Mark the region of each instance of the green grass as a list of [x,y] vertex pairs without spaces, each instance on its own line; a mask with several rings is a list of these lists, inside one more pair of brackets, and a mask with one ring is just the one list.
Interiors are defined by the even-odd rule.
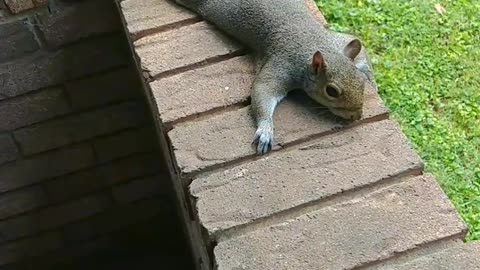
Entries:
[[[441,0],[435,1],[399,0],[317,0],[319,6],[334,30],[355,34],[361,38],[366,46],[373,64],[381,96],[402,128],[426,163],[426,170],[436,176],[441,185],[468,225],[470,230],[468,240],[480,240],[480,0]],[[447,10],[442,17],[434,7],[438,2]]]

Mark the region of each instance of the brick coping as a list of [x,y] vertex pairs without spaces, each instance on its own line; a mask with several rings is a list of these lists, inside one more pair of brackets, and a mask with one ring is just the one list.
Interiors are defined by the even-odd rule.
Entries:
[[[254,65],[246,49],[194,14],[166,0],[125,0],[118,3],[139,74],[144,80],[145,93],[155,118],[160,141],[167,153],[179,203],[198,269],[396,269],[395,261],[407,260],[413,267],[440,254],[464,259],[460,261],[452,259],[450,263],[473,265],[476,259],[468,254],[479,246],[460,244],[466,233],[466,226],[432,176],[423,173],[423,162],[414,151],[396,123],[388,118],[388,112],[377,92],[375,82],[368,86],[363,119],[354,124],[341,123],[324,111],[319,110],[301,93],[294,93],[279,108],[276,114],[276,144],[272,153],[264,157],[256,157],[250,143],[254,128],[249,109],[249,90],[254,77]],[[307,2],[319,20],[326,24],[325,19],[312,2]]]

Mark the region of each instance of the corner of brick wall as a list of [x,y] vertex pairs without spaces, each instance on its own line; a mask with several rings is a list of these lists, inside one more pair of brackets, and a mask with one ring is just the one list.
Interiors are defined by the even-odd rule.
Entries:
[[[178,225],[173,211],[170,179],[158,145],[156,132],[141,95],[141,85],[130,62],[130,54],[114,1],[48,1],[31,0],[19,1],[5,0],[0,6],[0,158],[0,267],[12,267],[16,269],[68,269],[97,253],[115,250],[126,257],[130,254],[160,251],[172,256],[184,256],[182,247],[176,239],[182,237],[176,229]],[[151,244],[142,247],[142,242]]]
[[[168,162],[172,173],[177,197],[198,270],[265,269],[374,269],[384,263],[387,270],[397,257],[422,260],[423,254],[431,255],[445,246],[447,255],[457,256],[456,246],[465,236],[467,228],[434,178],[423,171],[424,165],[395,121],[390,119],[388,111],[378,93],[374,80],[367,85],[362,119],[354,123],[340,123],[336,118],[322,110],[302,93],[293,93],[276,110],[275,146],[268,156],[257,157],[251,143],[255,128],[250,112],[249,93],[254,76],[254,63],[243,47],[191,12],[167,0],[123,0],[119,6],[139,74],[144,76],[143,86],[164,148],[170,150]],[[321,22],[326,22],[311,0],[306,0]],[[468,259],[464,265],[473,265],[476,256],[461,256]],[[348,37],[338,36],[347,45]]]

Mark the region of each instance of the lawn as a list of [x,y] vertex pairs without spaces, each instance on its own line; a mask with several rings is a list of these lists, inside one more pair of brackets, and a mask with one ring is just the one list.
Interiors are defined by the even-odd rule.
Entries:
[[426,169],[437,177],[442,187],[469,226],[468,240],[480,240],[480,14],[480,0],[440,0],[436,1],[396,0],[322,0],[316,1],[334,30],[358,35],[367,47],[373,65],[381,96],[402,128],[426,163]]

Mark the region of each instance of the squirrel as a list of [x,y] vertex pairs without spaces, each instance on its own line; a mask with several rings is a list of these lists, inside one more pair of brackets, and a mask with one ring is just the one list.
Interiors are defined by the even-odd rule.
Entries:
[[312,13],[310,0],[174,0],[179,4],[198,14],[207,21],[215,25],[227,34],[254,51],[256,62],[256,74],[251,95],[251,106],[257,127],[252,144],[256,145],[256,155],[264,155],[272,149],[274,133],[273,115],[277,106],[292,89],[303,89],[309,97],[329,109],[335,115],[352,121],[361,119],[364,96],[365,82],[372,79],[369,61],[364,54],[355,61],[362,49],[362,42],[357,38],[352,36],[331,31]]

